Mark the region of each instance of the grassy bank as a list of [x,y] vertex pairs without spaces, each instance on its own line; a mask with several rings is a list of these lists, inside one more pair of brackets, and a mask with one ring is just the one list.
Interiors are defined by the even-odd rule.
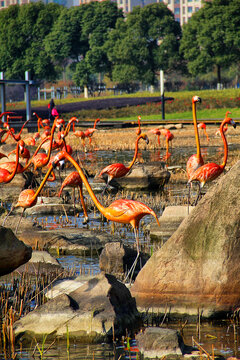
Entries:
[[[215,119],[222,119],[227,111],[231,111],[233,118],[238,119],[240,118],[240,89],[228,89],[224,90],[205,90],[193,91],[173,92],[165,93],[165,97],[173,97],[174,100],[165,103],[165,116],[166,120],[179,119],[192,119],[192,106],[191,102],[192,96],[197,95],[202,98],[202,103],[197,105],[198,117],[199,120]],[[70,116],[76,116],[80,119],[92,120],[98,117],[104,120],[118,120],[135,121],[137,116],[141,115],[143,120],[159,120],[162,118],[161,103],[149,103],[138,106],[130,106],[119,109],[115,108],[99,110],[83,110],[65,115],[66,118]],[[115,96],[111,94],[106,94],[105,96],[88,98],[88,101],[98,99],[102,99],[118,97],[145,97],[160,96],[159,92],[152,93],[148,92],[140,92],[133,94],[126,94]],[[71,97],[63,99],[55,99],[56,105],[81,101],[86,101],[86,99],[82,97],[75,98]],[[25,102],[15,103],[7,104],[7,110],[12,110],[26,107],[25,106]],[[44,100],[40,101],[32,101],[32,107],[45,106],[47,107],[49,100]]]

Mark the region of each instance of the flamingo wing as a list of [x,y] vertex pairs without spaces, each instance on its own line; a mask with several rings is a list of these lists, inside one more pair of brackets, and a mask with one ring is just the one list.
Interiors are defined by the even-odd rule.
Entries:
[[215,163],[208,163],[198,168],[193,174],[189,180],[189,182],[195,181],[199,181],[201,183],[201,187],[203,187],[205,183],[216,179],[223,171],[223,167],[222,166]]
[[107,208],[106,209],[106,217],[110,220],[123,223],[129,223],[134,222],[138,223],[142,217],[148,214],[152,214],[153,216],[153,210],[143,203],[137,201],[125,199],[119,199],[115,201]]
[[25,189],[27,190],[24,190],[20,193],[16,207],[20,207],[27,208],[32,206],[36,204],[37,202],[37,197],[32,203],[32,199],[35,194],[34,190],[30,189]]
[[124,164],[120,163],[117,163],[109,165],[102,170],[99,175],[99,176],[103,176],[101,175],[106,174],[112,177],[117,178],[124,176],[128,173],[129,170]]

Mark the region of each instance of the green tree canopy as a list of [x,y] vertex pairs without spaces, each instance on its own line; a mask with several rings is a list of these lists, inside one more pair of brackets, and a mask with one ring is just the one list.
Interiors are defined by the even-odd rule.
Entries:
[[[78,84],[89,78],[85,72],[87,68],[87,74],[109,71],[110,65],[104,47],[108,32],[115,27],[116,20],[123,16],[122,11],[118,10],[117,5],[109,0],[102,2],[93,2],[76,7],[69,8],[63,11],[54,25],[51,32],[45,39],[45,47],[47,52],[55,64],[63,67],[70,63],[73,70],[76,71],[74,78]],[[85,61],[80,65],[77,63]]]
[[114,81],[124,82],[141,81],[147,84],[154,84],[156,77],[156,72],[160,69],[166,70],[177,68],[180,62],[179,51],[179,46],[181,35],[181,28],[179,24],[175,19],[171,11],[162,3],[154,3],[146,6],[142,8],[138,7],[134,7],[133,11],[129,13],[126,20],[120,19],[117,21],[116,28],[109,33],[109,38],[105,45],[108,56],[113,65],[112,72],[112,77]]
[[204,6],[196,13],[191,18],[187,24],[183,28],[183,36],[181,40],[180,50],[188,63],[188,70],[194,77],[200,73],[206,73],[217,67],[218,82],[221,83],[221,68],[226,68],[235,62],[239,62],[240,52],[240,5],[239,0],[214,0],[210,2],[205,2]]
[[62,7],[56,4],[45,5],[40,2],[23,5],[12,5],[0,12],[1,25],[0,32],[0,69],[6,73],[6,77],[15,78],[24,78],[24,74],[26,70],[30,71],[32,79],[54,79],[56,75],[53,64],[46,52],[43,41],[46,36],[50,31],[55,20],[61,12]]

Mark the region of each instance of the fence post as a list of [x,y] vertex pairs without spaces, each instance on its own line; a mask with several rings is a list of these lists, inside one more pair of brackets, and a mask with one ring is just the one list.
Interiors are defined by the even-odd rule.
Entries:
[[[6,99],[5,84],[3,83],[0,88],[1,94],[1,111],[2,113],[6,111]],[[0,80],[4,80],[4,72],[0,72]],[[5,116],[2,117],[3,121],[5,121]]]
[[29,85],[30,79],[30,75],[29,71],[25,71],[25,79],[27,82],[25,86],[26,98],[26,119],[29,120],[30,120],[31,116],[31,108],[30,91],[30,83]]
[[55,97],[55,90],[54,86],[52,87],[51,88],[51,98],[54,99]]

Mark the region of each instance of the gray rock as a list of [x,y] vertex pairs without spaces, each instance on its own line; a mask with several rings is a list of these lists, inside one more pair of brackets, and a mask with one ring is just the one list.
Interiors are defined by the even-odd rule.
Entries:
[[136,336],[137,347],[142,354],[144,354],[144,358],[161,358],[167,355],[183,355],[184,351],[184,343],[182,338],[180,334],[175,330],[163,328],[151,327],[147,327],[145,331],[138,334]]
[[92,279],[68,294],[61,294],[28,314],[19,320],[14,325],[15,333],[18,338],[29,340],[33,337],[42,338],[42,334],[48,334],[48,338],[59,336],[66,336],[67,328],[71,338],[76,338],[80,341],[94,342],[112,339],[114,326],[114,333],[116,337],[125,335],[128,328],[128,332],[135,327],[140,318],[136,306],[135,301],[126,287],[113,276],[102,274]]
[[[120,242],[112,242],[106,244],[100,255],[99,264],[100,270],[113,275],[117,278],[121,280],[125,279],[126,276],[133,264],[135,260],[137,255],[137,251],[125,245]],[[143,267],[150,256],[149,255],[140,253],[136,267],[134,273],[132,277],[134,279],[142,267]]]
[[188,216],[182,222],[175,232],[160,249],[152,256],[138,275],[131,289],[131,293],[136,298],[138,309],[151,308],[164,314],[167,306],[170,314],[177,313],[183,313],[196,316],[199,312],[204,317],[214,317],[228,313],[239,306],[240,302],[240,243],[239,239],[240,229],[240,198],[239,193],[240,162],[237,162],[228,173],[218,179]]
[[21,265],[26,263],[31,258],[32,252],[32,247],[28,246],[21,241],[20,242],[10,229],[0,226],[0,240],[1,238],[0,245],[0,276],[6,275],[6,274],[10,273]]

